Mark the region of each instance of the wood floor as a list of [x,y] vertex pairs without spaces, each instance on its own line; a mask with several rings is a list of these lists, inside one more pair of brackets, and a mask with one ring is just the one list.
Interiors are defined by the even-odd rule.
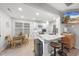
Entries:
[[79,56],[79,49],[71,49],[69,53],[66,54],[69,56]]
[[5,49],[2,53],[1,51],[0,56],[34,56],[34,51],[33,53],[34,49],[34,44],[33,39],[32,41],[30,38],[29,43],[28,45],[18,46],[17,48],[13,48]]
[[[17,48],[13,48],[5,49],[2,53],[1,51],[0,56],[34,56],[34,51],[33,53],[34,49],[34,41],[30,39],[29,42],[29,44],[28,45],[18,46]],[[70,52],[66,55],[71,56],[79,56],[79,49],[74,49],[70,50]]]

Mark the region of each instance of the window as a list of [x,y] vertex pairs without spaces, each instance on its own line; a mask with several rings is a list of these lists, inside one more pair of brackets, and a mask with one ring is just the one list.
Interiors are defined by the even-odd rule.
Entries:
[[29,23],[24,23],[24,34],[27,34],[25,33],[29,34],[30,30],[30,26]]
[[21,32],[25,34],[28,34],[29,36],[30,30],[30,25],[31,24],[27,23],[15,22],[15,35],[19,34]]

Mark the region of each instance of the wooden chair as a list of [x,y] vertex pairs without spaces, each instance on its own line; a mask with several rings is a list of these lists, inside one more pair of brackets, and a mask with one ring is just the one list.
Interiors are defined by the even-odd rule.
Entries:
[[6,40],[8,45],[7,46],[7,47],[11,46],[9,47],[13,48],[14,44],[13,38],[9,35],[7,35],[6,37],[5,35],[5,40]]
[[28,44],[29,43],[28,38],[29,40],[28,35],[25,35],[21,37],[24,38],[22,40],[23,44]]
[[19,39],[22,39],[22,44],[28,44],[29,43],[28,38],[29,40],[28,34],[25,34],[21,32],[17,35],[21,38]]
[[17,47],[17,43],[18,44],[22,45],[22,38],[18,37],[13,37],[13,39],[14,45],[13,43],[14,47]]

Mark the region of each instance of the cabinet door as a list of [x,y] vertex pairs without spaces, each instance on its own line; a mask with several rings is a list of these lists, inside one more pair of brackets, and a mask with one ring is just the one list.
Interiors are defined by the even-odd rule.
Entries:
[[73,35],[71,35],[71,43],[73,48],[75,48],[75,36]]
[[62,40],[65,42],[66,42],[68,43],[64,45],[64,47],[69,48],[70,46],[70,42],[69,38],[65,35],[64,39]]
[[64,40],[64,42],[67,42],[67,46],[66,44],[65,47],[70,49],[73,48],[74,44],[74,39],[73,35],[65,35]]

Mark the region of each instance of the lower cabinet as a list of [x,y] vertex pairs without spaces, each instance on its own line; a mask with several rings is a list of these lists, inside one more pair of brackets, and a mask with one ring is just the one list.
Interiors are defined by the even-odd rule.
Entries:
[[73,34],[69,33],[64,33],[62,34],[66,37],[63,37],[63,41],[67,43],[67,44],[63,46],[70,49],[75,48],[75,36]]

